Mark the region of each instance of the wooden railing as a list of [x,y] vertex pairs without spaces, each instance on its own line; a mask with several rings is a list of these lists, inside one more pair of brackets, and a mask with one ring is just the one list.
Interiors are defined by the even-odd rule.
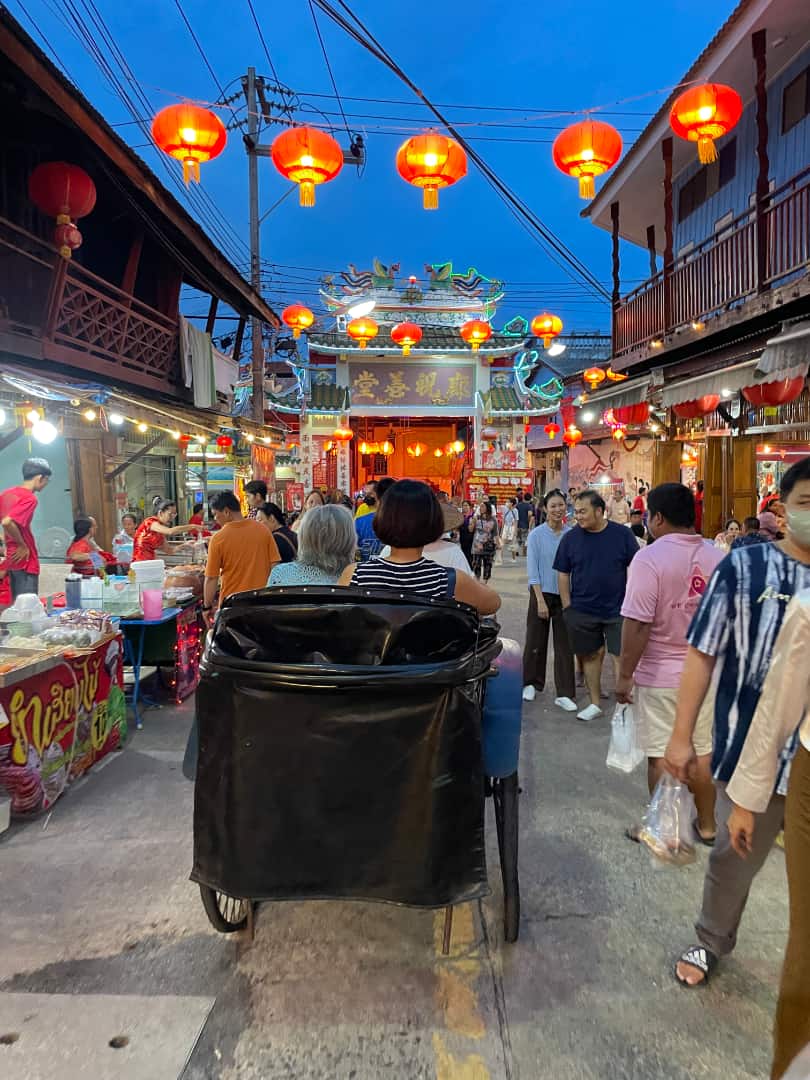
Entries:
[[[712,236],[675,261],[671,271],[658,273],[621,300],[613,316],[613,354],[619,355],[693,322],[701,321],[741,303],[762,289],[779,284],[810,265],[810,172],[809,168],[771,194],[765,211],[763,227],[759,230],[755,210],[747,210],[720,233]],[[764,281],[757,280],[757,233],[764,241]]]
[[179,379],[178,322],[133,297],[73,261],[63,261],[52,246],[6,220],[0,218],[0,331],[41,341],[43,358],[150,387],[170,391]]

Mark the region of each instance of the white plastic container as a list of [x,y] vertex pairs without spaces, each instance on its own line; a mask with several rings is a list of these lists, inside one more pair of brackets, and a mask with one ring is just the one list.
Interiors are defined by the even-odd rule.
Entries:
[[103,597],[103,584],[101,578],[97,576],[82,578],[80,585],[81,591],[81,607],[84,609],[101,609]]

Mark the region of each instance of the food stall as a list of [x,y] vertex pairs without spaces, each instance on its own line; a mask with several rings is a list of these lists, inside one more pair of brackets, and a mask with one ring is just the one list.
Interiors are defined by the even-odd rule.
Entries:
[[44,621],[41,616],[15,622],[15,608],[9,608],[0,645],[0,794],[9,795],[12,816],[27,816],[50,808],[70,783],[125,740],[127,732],[126,711],[122,677],[123,641],[108,614],[89,610],[71,610]]

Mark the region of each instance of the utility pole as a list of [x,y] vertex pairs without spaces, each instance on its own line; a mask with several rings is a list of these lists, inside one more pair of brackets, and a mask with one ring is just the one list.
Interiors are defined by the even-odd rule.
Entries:
[[[258,131],[259,123],[255,68],[249,66],[245,83],[247,107],[248,136],[245,142],[248,158],[250,269],[251,286],[261,296],[258,171]],[[251,354],[253,418],[259,424],[264,424],[264,356],[261,323],[254,315],[251,319]]]

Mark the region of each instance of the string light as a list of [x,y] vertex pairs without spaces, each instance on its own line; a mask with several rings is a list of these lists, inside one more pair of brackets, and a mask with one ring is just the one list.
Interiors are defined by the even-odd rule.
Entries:
[[41,418],[39,410],[32,409],[26,414],[26,418],[30,424],[34,424],[38,422]]
[[255,440],[255,435],[249,432],[246,436],[246,441],[249,443],[253,443]]
[[169,432],[172,439],[176,441],[180,439],[181,435],[180,431],[176,430],[173,430]]
[[142,434],[146,433],[149,429],[147,424],[143,422],[137,423],[137,428],[138,432]]
[[207,437],[202,434],[197,434],[195,437],[196,441],[201,444],[205,444],[207,441]]
[[91,408],[89,408],[84,411],[83,415],[85,420],[92,422],[96,420],[97,414],[95,410]]
[[115,426],[121,426],[124,422],[124,416],[116,412],[112,412],[114,413],[110,413],[108,417],[109,423]]

